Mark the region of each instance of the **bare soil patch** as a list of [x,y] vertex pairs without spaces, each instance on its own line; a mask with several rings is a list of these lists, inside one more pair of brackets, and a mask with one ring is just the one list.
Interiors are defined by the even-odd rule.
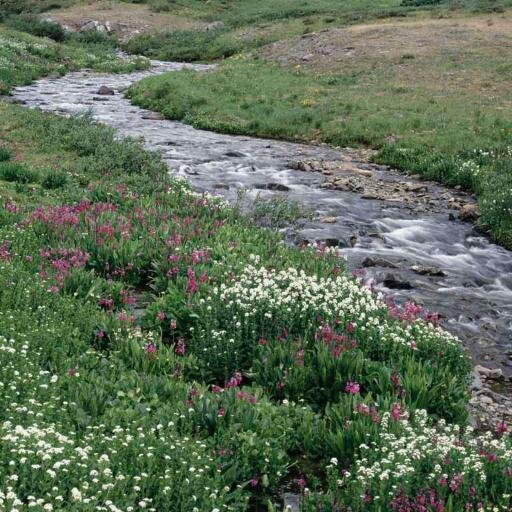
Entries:
[[316,71],[334,73],[365,69],[369,67],[383,67],[398,63],[404,68],[420,68],[414,61],[418,61],[421,65],[427,60],[443,60],[460,57],[466,59],[487,55],[498,56],[508,53],[512,50],[512,12],[501,14],[466,18],[428,19],[412,21],[392,21],[352,26],[347,28],[336,28],[316,33],[305,34],[298,38],[280,41],[267,46],[261,51],[265,57],[290,65],[298,65],[310,68]]
[[48,12],[51,19],[74,30],[78,29],[89,21],[97,21],[103,24],[109,22],[113,31],[119,36],[121,40],[125,41],[138,34],[145,32],[183,30],[199,28],[202,24],[169,13],[152,11],[148,5],[142,4],[121,3],[113,1],[101,0],[81,3],[68,8]]

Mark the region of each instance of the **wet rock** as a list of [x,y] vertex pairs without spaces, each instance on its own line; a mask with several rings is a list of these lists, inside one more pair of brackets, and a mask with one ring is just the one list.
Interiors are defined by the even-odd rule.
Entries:
[[481,365],[477,365],[476,367],[475,365],[475,370],[479,375],[491,380],[503,380],[504,378],[503,371],[500,369],[492,369],[485,367]]
[[277,191],[286,192],[290,190],[291,189],[287,186],[283,184],[279,183],[270,183],[266,184],[258,184],[253,187],[260,190],[266,190]]
[[313,170],[312,166],[308,163],[303,161],[300,161],[295,163],[295,168],[298,170],[305,172],[309,172]]
[[420,192],[427,192],[428,189],[426,185],[422,184],[414,183],[406,183],[405,186],[405,190],[411,192],[419,193]]
[[142,114],[141,118],[147,120],[164,120],[165,118],[163,115],[157,112],[150,112]]
[[102,96],[110,96],[115,95],[115,90],[110,87],[103,85],[98,89],[99,90],[95,93]]
[[356,235],[352,235],[349,240],[351,246],[354,247],[355,247],[356,244],[358,239]]
[[411,270],[416,273],[420,275],[425,275],[435,277],[442,277],[446,275],[445,272],[440,269],[436,267],[428,267],[415,265],[411,267]]
[[367,268],[370,267],[378,267],[397,268],[397,266],[393,263],[385,259],[382,258],[378,258],[368,257],[363,260],[362,265],[362,266]]
[[95,96],[94,98],[93,96],[93,101],[102,102],[110,101],[109,100],[109,98],[105,96]]
[[379,197],[376,193],[372,192],[366,192],[360,197],[363,199],[374,200],[379,199]]
[[464,221],[475,221],[478,219],[479,215],[478,208],[476,204],[465,204],[459,211],[459,218]]
[[325,217],[320,220],[321,223],[332,224],[337,222],[337,218],[335,217]]
[[403,279],[395,275],[395,274],[387,273],[383,281],[384,286],[391,289],[412,289],[413,287],[410,282],[410,281]]
[[224,154],[224,155],[228,157],[239,158],[247,156],[243,153],[236,151],[229,151]]

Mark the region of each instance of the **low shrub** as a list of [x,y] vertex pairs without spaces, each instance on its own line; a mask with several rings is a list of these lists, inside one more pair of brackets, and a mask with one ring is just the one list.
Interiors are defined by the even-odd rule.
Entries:
[[44,174],[41,180],[41,184],[43,188],[48,189],[55,189],[64,187],[68,181],[68,176],[62,171],[50,170]]
[[12,156],[12,154],[9,148],[0,146],[0,162],[4,162],[10,160]]
[[37,181],[37,175],[34,171],[23,164],[15,162],[4,162],[0,164],[0,179],[11,182],[16,182],[21,184],[32,183]]
[[35,36],[42,37],[47,37],[55,41],[60,42],[64,41],[66,35],[64,29],[57,23],[41,19],[36,16],[26,14],[17,16],[8,17],[5,21],[8,26],[16,30],[29,33]]

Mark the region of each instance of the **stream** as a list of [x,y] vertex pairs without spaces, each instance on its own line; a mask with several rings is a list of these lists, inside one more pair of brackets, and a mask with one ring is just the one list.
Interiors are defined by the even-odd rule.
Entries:
[[[161,153],[171,173],[186,177],[196,190],[220,194],[230,200],[236,199],[240,188],[247,189],[250,197],[278,194],[298,202],[317,214],[314,220],[305,222],[292,240],[322,241],[341,247],[351,270],[359,269],[364,263],[367,280],[375,280],[377,287],[398,302],[413,300],[429,310],[440,312],[443,327],[460,338],[471,353],[475,362],[494,368],[501,368],[506,376],[512,377],[512,253],[492,243],[470,223],[457,220],[457,211],[450,209],[449,198],[459,192],[362,161],[353,151],[240,136],[232,136],[197,130],[183,123],[165,120],[133,105],[121,94],[129,85],[148,76],[189,67],[202,70],[209,66],[154,62],[150,70],[118,75],[100,74],[85,70],[60,77],[45,78],[31,85],[17,88],[13,93],[14,98],[30,107],[65,115],[90,111],[96,120],[116,128],[121,136],[142,137],[147,148]],[[296,162],[325,161],[366,171],[388,196],[383,200],[352,191],[327,189],[324,184],[327,172],[298,171]],[[420,190],[426,186],[429,196],[417,194],[422,204],[412,206],[389,195],[387,191],[405,182]],[[116,90],[114,95],[98,96],[97,91],[103,85]],[[417,272],[417,267],[431,270]]]

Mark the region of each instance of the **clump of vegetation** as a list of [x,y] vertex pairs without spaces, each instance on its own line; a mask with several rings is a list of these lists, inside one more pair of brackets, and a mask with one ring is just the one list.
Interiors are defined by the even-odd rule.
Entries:
[[142,54],[150,57],[164,60],[183,61],[187,62],[203,60],[211,60],[229,57],[241,51],[244,47],[234,41],[224,37],[225,31],[220,30],[204,31],[177,31],[156,35],[144,34],[134,37],[124,45],[124,49],[133,54]]
[[49,21],[41,19],[34,15],[21,15],[19,16],[14,16],[8,17],[5,21],[6,25],[13,29],[29,33],[36,36],[43,37],[47,37],[55,41],[60,42],[64,41],[65,37],[65,31],[59,24]]
[[36,37],[24,32],[7,29],[0,25],[0,89],[0,94],[8,94],[13,86],[28,83],[40,76],[52,73],[63,74],[67,71],[86,67],[95,69],[99,71],[122,72],[147,68],[149,64],[147,59],[137,58],[125,60],[119,60],[115,55],[114,50],[116,45],[109,40],[102,38],[100,42],[94,37],[88,41],[88,35],[72,36],[63,43],[58,43],[45,38]]

